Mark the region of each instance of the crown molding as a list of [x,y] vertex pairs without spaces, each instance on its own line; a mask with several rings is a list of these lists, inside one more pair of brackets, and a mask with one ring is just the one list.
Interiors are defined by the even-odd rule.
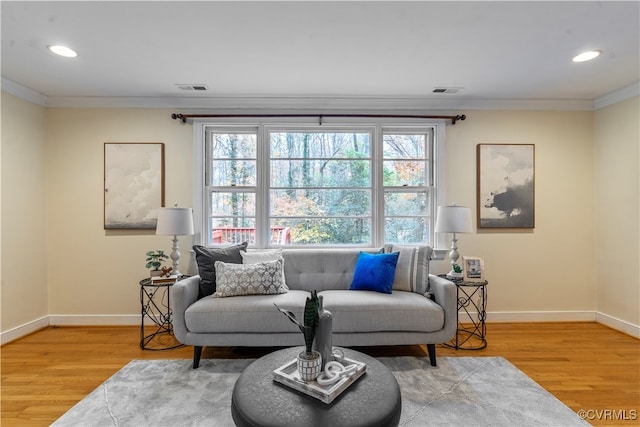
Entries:
[[3,77],[1,79],[1,90],[22,99],[35,104],[45,107],[47,106],[47,98],[45,95],[26,87],[7,79]]
[[633,97],[640,96],[640,80],[634,83],[617,90],[604,95],[594,100],[594,109],[597,110]]
[[1,90],[25,100],[44,107],[61,108],[142,108],[232,110],[263,110],[267,109],[288,110],[310,110],[316,112],[320,110],[351,110],[366,111],[395,110],[418,111],[485,110],[534,110],[567,111],[592,111],[640,95],[640,81],[592,100],[516,99],[481,98],[468,98],[452,95],[403,97],[365,96],[326,96],[308,95],[290,96],[268,95],[246,96],[227,95],[215,96],[200,96],[118,97],[73,97],[47,96],[3,77],[1,81]]
[[239,110],[287,109],[300,110],[402,110],[410,111],[443,110],[583,110],[593,110],[593,100],[536,100],[490,99],[450,97],[446,95],[439,97],[391,97],[303,96],[228,96],[211,97],[51,97],[47,98],[47,106],[66,108],[163,108]]

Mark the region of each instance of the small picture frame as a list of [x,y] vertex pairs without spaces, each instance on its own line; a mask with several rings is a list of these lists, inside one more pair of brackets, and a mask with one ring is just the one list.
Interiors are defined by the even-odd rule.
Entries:
[[463,261],[464,281],[480,281],[484,280],[484,262],[482,258],[469,256],[463,256]]

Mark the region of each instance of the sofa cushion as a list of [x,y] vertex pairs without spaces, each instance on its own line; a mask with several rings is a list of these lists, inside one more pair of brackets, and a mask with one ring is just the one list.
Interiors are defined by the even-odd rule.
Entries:
[[[333,289],[348,290],[352,281],[360,250],[351,248],[347,249],[342,248],[322,249],[290,249],[284,248],[283,253],[285,264],[286,285],[291,289],[299,289],[311,292],[315,290],[320,291]],[[368,253],[382,253],[382,248],[363,250]]]
[[372,291],[363,291],[355,292],[347,290],[336,290],[319,292],[319,296],[323,296],[323,306],[332,313],[334,333],[398,332],[431,332],[441,330],[444,326],[445,312],[440,306],[430,299],[414,292],[393,291],[390,295]]
[[246,250],[248,244],[245,242],[238,245],[209,248],[197,245],[192,246],[195,252],[198,271],[200,278],[200,290],[199,297],[207,296],[213,294],[216,290],[215,261],[222,261],[228,263],[233,263],[242,264],[242,258],[240,254],[240,250]]
[[429,265],[432,254],[432,248],[425,245],[413,246],[406,246],[390,244],[386,244],[383,248],[385,253],[399,252],[399,256],[395,272],[395,276],[393,284],[393,290],[411,291],[423,295],[429,291]]
[[221,261],[215,261],[216,279],[216,291],[212,296],[217,298],[224,297],[251,295],[264,295],[285,293],[288,289],[284,286],[283,265],[283,260],[253,264],[241,264],[225,263]]
[[202,333],[294,333],[300,334],[300,345],[304,345],[303,337],[298,327],[277,310],[274,303],[280,307],[294,312],[298,318],[302,318],[302,312],[309,292],[298,290],[291,290],[284,294],[264,295],[255,295],[221,298],[203,298],[190,305],[185,312],[185,321],[187,329],[191,332]]
[[386,293],[391,293],[399,253],[375,254],[360,252],[354,271],[354,276],[349,290],[365,290]]

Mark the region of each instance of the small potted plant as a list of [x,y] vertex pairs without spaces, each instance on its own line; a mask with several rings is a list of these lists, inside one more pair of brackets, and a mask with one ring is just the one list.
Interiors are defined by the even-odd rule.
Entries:
[[163,274],[160,268],[162,265],[163,261],[169,258],[162,250],[154,250],[146,252],[146,263],[145,267],[150,270],[150,277],[160,276]]
[[448,278],[457,279],[461,279],[463,276],[462,268],[457,264],[452,264],[452,269],[447,275]]
[[316,289],[311,296],[306,299],[304,314],[304,323],[299,322],[294,313],[288,310],[282,309],[274,303],[277,309],[298,326],[304,337],[305,345],[305,350],[299,353],[297,361],[297,365],[300,378],[304,381],[312,381],[316,379],[321,372],[322,362],[322,358],[320,353],[312,348],[319,322],[319,316],[318,312],[319,302]]

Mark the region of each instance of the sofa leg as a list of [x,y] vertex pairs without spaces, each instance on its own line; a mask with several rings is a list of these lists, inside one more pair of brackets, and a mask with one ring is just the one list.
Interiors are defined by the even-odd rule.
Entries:
[[437,366],[436,361],[436,351],[435,344],[426,344],[430,361],[431,366]]
[[194,346],[193,368],[193,369],[197,369],[199,366],[200,359],[202,354],[203,347],[201,346]]

